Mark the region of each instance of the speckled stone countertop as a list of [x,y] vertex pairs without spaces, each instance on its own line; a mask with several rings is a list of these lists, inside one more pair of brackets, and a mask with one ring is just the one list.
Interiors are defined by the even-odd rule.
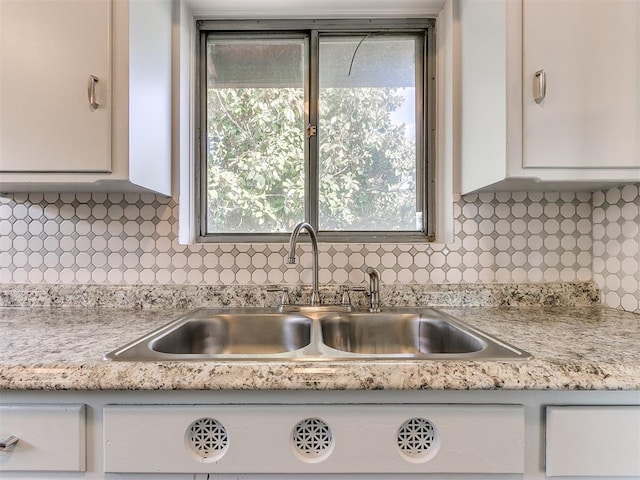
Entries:
[[[114,285],[0,284],[0,307],[78,307],[191,309],[199,307],[225,307],[234,306],[265,307],[274,306],[280,293],[267,291],[266,286],[252,285]],[[382,306],[409,306],[418,305],[441,306],[577,306],[596,305],[600,303],[600,294],[594,282],[554,282],[531,284],[398,284],[384,285],[380,293]],[[320,289],[322,297],[326,303],[340,303],[340,285],[323,285]],[[292,303],[306,303],[310,290],[298,285],[287,285]],[[358,307],[364,307],[367,301],[363,294],[352,294],[352,303]],[[269,285],[273,287],[284,285]]]
[[321,390],[414,389],[545,390],[640,390],[640,315],[594,306],[559,307],[454,307],[440,308],[465,322],[533,354],[534,358],[526,361],[399,361],[285,362],[107,362],[102,359],[103,355],[172,320],[185,313],[184,309],[149,310],[113,308],[0,307],[0,390]]

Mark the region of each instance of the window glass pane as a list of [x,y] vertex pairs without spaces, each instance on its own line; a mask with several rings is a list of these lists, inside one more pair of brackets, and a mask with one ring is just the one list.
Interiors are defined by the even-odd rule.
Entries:
[[319,56],[319,83],[320,87],[318,139],[319,143],[319,229],[326,231],[361,231],[366,230],[389,231],[417,231],[422,228],[418,223],[416,184],[416,38],[411,36],[330,36],[321,38]]
[[304,65],[305,39],[276,39],[232,40],[209,37],[207,41],[206,103],[207,107],[206,158],[206,233],[264,233],[287,232],[304,217],[305,196],[304,187],[305,70]]

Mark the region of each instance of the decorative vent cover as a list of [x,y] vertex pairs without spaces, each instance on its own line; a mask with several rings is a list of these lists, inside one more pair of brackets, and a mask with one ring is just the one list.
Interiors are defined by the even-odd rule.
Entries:
[[223,456],[229,444],[229,438],[226,429],[221,423],[214,419],[210,418],[200,418],[192,423],[187,431],[187,436],[188,442],[194,452],[201,458],[210,461],[215,461]]
[[422,418],[411,418],[403,423],[400,427],[397,433],[397,445],[403,455],[415,461],[425,461],[435,455],[439,443],[436,428],[430,421]]
[[325,459],[331,453],[334,444],[331,430],[327,424],[322,420],[317,418],[306,418],[295,425],[292,431],[291,439],[296,453],[302,460],[310,462],[317,462]]

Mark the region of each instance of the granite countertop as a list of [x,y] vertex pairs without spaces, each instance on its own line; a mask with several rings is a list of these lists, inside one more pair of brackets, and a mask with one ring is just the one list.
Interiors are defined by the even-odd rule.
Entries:
[[149,310],[118,308],[0,307],[0,390],[252,390],[256,389],[283,390],[451,389],[508,390],[640,390],[640,315],[594,306],[582,307],[566,306],[562,307],[447,307],[440,308],[471,325],[531,353],[534,358],[526,361],[427,361],[237,362],[107,362],[102,359],[104,354],[129,342],[185,313],[184,309]]

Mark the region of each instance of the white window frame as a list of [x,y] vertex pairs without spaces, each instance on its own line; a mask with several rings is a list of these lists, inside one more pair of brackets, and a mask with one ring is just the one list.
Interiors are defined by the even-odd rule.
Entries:
[[[195,244],[198,236],[195,205],[196,189],[195,178],[196,158],[194,154],[196,137],[194,104],[195,100],[197,71],[196,58],[196,22],[203,19],[230,18],[296,18],[324,18],[339,17],[344,19],[369,17],[408,18],[432,18],[436,20],[437,37],[432,58],[435,74],[428,80],[435,85],[431,89],[434,95],[435,110],[433,122],[434,172],[430,192],[433,204],[438,206],[431,214],[435,235],[434,241],[440,243],[453,242],[453,227],[454,203],[459,197],[454,191],[454,171],[459,153],[456,143],[455,127],[459,122],[459,106],[455,104],[455,51],[454,22],[455,6],[453,0],[398,0],[390,7],[387,3],[362,5],[349,0],[341,0],[330,5],[324,3],[292,8],[285,0],[276,0],[266,8],[263,3],[252,0],[216,1],[182,0],[176,3],[175,17],[180,28],[176,29],[174,75],[174,104],[176,108],[174,136],[174,151],[176,160],[174,173],[177,180],[179,219],[179,244]],[[415,243],[416,239],[370,238],[365,243]],[[230,243],[265,243],[256,238],[247,238],[243,241],[230,241]],[[339,242],[349,242],[347,237]],[[424,236],[418,241],[425,242]],[[358,237],[359,242],[366,241]]]

